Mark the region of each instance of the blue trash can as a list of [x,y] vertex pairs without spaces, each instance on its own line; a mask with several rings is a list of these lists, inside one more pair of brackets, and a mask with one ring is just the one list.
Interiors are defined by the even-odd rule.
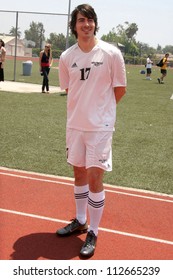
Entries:
[[23,65],[23,75],[26,76],[31,76],[32,68],[32,61],[27,61],[22,63]]

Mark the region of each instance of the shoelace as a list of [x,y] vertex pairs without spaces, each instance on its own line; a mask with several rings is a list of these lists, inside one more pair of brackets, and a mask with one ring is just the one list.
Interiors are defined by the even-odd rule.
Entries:
[[72,219],[69,221],[73,221],[65,227],[65,229],[69,229],[70,228],[74,225],[75,227],[76,223],[78,226],[79,223],[77,219],[76,218]]
[[89,233],[88,231],[87,237],[85,243],[85,247],[87,247],[91,245],[93,245],[93,243],[95,235],[93,232],[94,231],[90,231]]

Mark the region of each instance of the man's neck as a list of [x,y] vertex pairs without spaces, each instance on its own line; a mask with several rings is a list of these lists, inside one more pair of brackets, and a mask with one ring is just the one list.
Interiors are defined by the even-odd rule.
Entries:
[[86,41],[85,39],[78,39],[78,45],[82,51],[87,53],[88,52],[89,52],[94,48],[98,41],[95,37],[93,37],[89,39],[87,37]]

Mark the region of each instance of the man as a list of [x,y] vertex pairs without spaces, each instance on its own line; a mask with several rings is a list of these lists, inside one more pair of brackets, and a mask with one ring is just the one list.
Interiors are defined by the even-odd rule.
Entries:
[[161,84],[165,84],[164,83],[163,79],[166,77],[167,73],[167,69],[168,61],[169,53],[166,53],[163,59],[163,66],[161,66],[160,73],[161,71],[161,76],[162,77],[158,78],[159,85],[161,82]]
[[[100,40],[95,37],[98,27],[97,16],[93,8],[87,4],[81,4],[71,14],[70,30],[77,37],[77,43],[63,53],[60,58],[59,69],[60,86],[68,92],[67,109],[67,130],[66,141],[68,158],[67,160],[73,167],[75,180],[74,191],[76,206],[76,218],[68,225],[56,231],[58,236],[65,236],[77,232],[87,232],[86,239],[81,249],[80,254],[85,257],[91,257],[94,253],[96,245],[99,225],[102,215],[104,207],[105,195],[103,185],[103,179],[104,171],[112,171],[112,152],[111,148],[116,114],[116,105],[125,93],[126,81],[126,77],[124,61],[120,51],[115,47]],[[86,213],[88,205],[90,224],[88,229]]]
[[150,54],[147,58],[146,65],[146,78],[147,80],[151,80],[152,66],[153,63],[151,59],[151,58]]

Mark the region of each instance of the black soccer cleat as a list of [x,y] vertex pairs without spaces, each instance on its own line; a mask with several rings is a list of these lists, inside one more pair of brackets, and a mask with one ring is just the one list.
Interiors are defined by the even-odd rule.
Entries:
[[57,230],[56,233],[57,235],[62,236],[67,236],[77,232],[83,233],[87,232],[88,226],[87,221],[85,224],[81,224],[76,218],[71,220],[73,221],[72,222],[66,226],[62,228]]
[[86,239],[81,249],[80,254],[84,257],[88,258],[94,255],[94,253],[97,241],[97,237],[94,233],[93,231],[89,231],[87,234]]

